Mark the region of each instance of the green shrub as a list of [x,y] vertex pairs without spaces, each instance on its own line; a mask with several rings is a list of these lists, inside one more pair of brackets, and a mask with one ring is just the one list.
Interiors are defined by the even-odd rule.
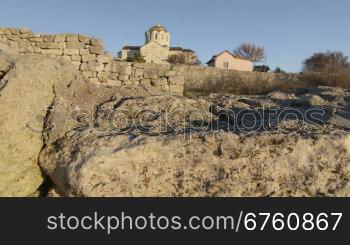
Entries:
[[144,63],[147,61],[140,55],[136,55],[133,57],[127,57],[126,61],[129,62],[133,62]]

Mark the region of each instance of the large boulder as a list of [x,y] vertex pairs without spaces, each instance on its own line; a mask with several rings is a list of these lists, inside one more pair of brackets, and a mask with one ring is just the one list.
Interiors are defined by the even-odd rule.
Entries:
[[[55,185],[56,192],[64,196],[350,196],[350,137],[345,129],[338,128],[334,130],[331,126],[308,124],[300,128],[266,130],[254,132],[241,132],[226,126],[231,123],[210,112],[211,103],[218,103],[222,106],[233,103],[221,103],[217,97],[214,101],[197,100],[170,96],[155,96],[151,97],[123,97],[113,99],[98,106],[92,118],[93,123],[70,131],[44,148],[40,157],[40,163],[43,169],[51,178]],[[239,96],[224,99],[228,100],[241,101]],[[249,103],[253,107],[262,103]],[[259,102],[259,97],[251,98]]]
[[42,173],[38,164],[38,156],[43,146],[42,133],[44,129],[44,121],[48,108],[50,107],[55,96],[54,89],[55,85],[60,84],[67,84],[74,79],[74,71],[71,65],[62,61],[35,55],[11,56],[0,54],[0,127],[0,196],[29,196],[36,192],[43,181]]
[[26,196],[34,194],[43,181],[42,173],[38,163],[38,156],[44,144],[49,144],[64,136],[67,131],[76,128],[89,125],[90,119],[98,105],[117,96],[144,95],[150,95],[154,92],[140,87],[134,88],[103,86],[98,86],[82,79],[69,62],[37,55],[10,55],[1,52],[0,58],[0,173],[2,177],[0,181],[0,196]]
[[66,132],[72,129],[94,125],[93,118],[99,105],[107,101],[130,96],[148,96],[152,95],[152,91],[139,87],[127,88],[129,87],[103,86],[98,86],[84,79],[77,79],[66,86],[64,82],[55,86],[55,97],[52,104],[52,107],[46,118],[46,123],[50,129],[45,131],[43,135],[45,144],[49,144],[64,136]]

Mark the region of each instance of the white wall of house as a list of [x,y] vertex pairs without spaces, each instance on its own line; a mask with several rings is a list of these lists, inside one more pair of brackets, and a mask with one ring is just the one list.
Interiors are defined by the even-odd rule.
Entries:
[[240,71],[253,71],[254,67],[253,63],[250,61],[242,59],[236,58],[231,54],[229,52],[225,51],[216,57],[214,64],[214,68],[215,67],[223,69],[230,69]]

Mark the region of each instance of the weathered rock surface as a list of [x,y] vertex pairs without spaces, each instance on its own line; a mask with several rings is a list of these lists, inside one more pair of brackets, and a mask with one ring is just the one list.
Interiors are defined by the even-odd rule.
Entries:
[[56,60],[31,55],[19,56],[9,56],[4,54],[0,54],[0,70],[1,74],[0,79],[0,172],[0,196],[29,196],[36,192],[43,179],[38,163],[38,156],[43,146],[42,135],[44,120],[48,108],[52,103],[54,96],[54,85],[60,83],[66,83],[70,81],[74,78],[74,74],[69,64],[62,63]]
[[45,174],[55,183],[49,190],[47,196],[273,196],[350,196],[350,91],[338,88],[323,87],[274,92],[266,95],[252,96],[223,95],[217,94],[195,99],[163,95],[155,96],[158,92],[151,87],[99,86],[81,78],[72,65],[63,61],[32,55],[8,55],[0,53],[0,173],[0,196],[37,196]]
[[[90,123],[70,131],[47,146],[41,153],[40,163],[45,172],[50,176],[60,194],[68,196],[350,196],[350,139],[349,132],[350,92],[335,88],[320,87],[316,89],[309,89],[274,93],[266,96],[233,96],[213,95],[208,98],[192,99],[169,96],[129,97],[117,97],[97,106]],[[270,113],[271,109],[277,109],[277,117],[254,119],[254,115]],[[278,117],[283,111],[294,112],[296,109],[301,113],[293,116]],[[237,118],[237,113],[243,110],[247,113]],[[251,126],[253,121],[265,127]],[[306,116],[310,110],[316,115]]]
[[99,86],[83,79],[69,62],[35,55],[10,55],[3,52],[0,56],[0,149],[0,173],[3,177],[0,181],[0,196],[23,196],[32,195],[42,183],[43,179],[41,171],[37,162],[39,154],[43,144],[49,144],[59,138],[64,137],[65,133],[71,129],[89,125],[98,105],[115,97],[115,95],[121,96],[134,95],[149,95],[158,92],[140,87],[127,88],[123,87]]
[[146,89],[139,87],[127,88],[129,87],[102,86],[98,86],[84,79],[78,79],[71,82],[67,85],[63,84],[58,84],[55,88],[55,93],[56,95],[52,104],[52,107],[46,118],[45,124],[47,125],[44,127],[50,130],[44,132],[45,143],[49,144],[62,137],[71,129],[83,127],[92,126],[96,109],[100,104],[110,100],[114,100],[116,97],[121,98],[133,95],[134,96],[149,96],[156,92],[150,88]]

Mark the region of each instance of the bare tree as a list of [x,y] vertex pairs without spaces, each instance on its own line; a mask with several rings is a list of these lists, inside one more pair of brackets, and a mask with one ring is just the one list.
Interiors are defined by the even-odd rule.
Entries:
[[304,61],[304,72],[334,72],[349,71],[350,67],[350,63],[348,61],[348,57],[346,56],[341,52],[333,52],[329,51],[325,53],[316,53],[309,58]]
[[263,47],[248,43],[243,43],[242,45],[237,48],[233,51],[234,53],[235,54],[240,57],[245,58],[253,62],[257,62],[262,61],[265,57],[265,51],[264,47]]

